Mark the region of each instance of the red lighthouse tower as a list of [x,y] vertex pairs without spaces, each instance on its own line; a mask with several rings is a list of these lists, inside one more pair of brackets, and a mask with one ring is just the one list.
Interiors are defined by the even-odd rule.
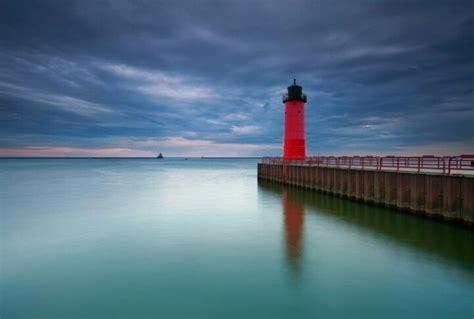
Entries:
[[296,80],[294,80],[293,84],[288,87],[288,93],[283,96],[283,102],[285,105],[285,119],[284,130],[283,153],[283,159],[287,160],[291,159],[302,160],[306,159],[305,130],[305,124],[304,105],[307,100],[306,96],[302,91],[302,87],[296,84]]

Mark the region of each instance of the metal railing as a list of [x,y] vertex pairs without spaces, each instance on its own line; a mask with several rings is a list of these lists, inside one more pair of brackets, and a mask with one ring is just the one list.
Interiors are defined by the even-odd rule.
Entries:
[[399,170],[422,172],[435,172],[449,175],[454,172],[462,173],[470,171],[474,173],[474,153],[454,156],[436,156],[432,155],[414,156],[397,156],[393,155],[387,156],[314,156],[308,157],[304,160],[283,159],[282,157],[264,157],[261,162],[268,164],[285,164],[333,167],[340,168],[352,168],[382,170],[392,170],[401,171]]
[[[289,95],[286,93],[282,95],[282,101],[285,102],[289,99]],[[301,94],[301,99],[306,102],[307,98],[306,94]]]

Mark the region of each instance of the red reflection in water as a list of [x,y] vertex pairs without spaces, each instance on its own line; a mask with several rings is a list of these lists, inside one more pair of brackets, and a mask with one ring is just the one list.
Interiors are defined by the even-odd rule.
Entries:
[[304,204],[292,198],[288,194],[287,190],[283,188],[282,197],[282,202],[284,218],[286,249],[287,258],[293,267],[298,268],[299,260],[302,250],[302,238],[304,219]]

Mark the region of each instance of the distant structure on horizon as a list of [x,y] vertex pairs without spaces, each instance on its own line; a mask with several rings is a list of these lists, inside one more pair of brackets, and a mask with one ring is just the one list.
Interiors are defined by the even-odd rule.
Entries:
[[293,84],[288,87],[288,93],[283,96],[283,102],[285,106],[284,132],[283,147],[283,159],[288,160],[294,159],[295,160],[306,160],[305,127],[305,120],[304,105],[307,101],[307,97],[302,91],[302,87],[297,84],[295,78]]
[[158,156],[156,157],[159,159],[163,159],[164,158],[161,152],[160,152]]

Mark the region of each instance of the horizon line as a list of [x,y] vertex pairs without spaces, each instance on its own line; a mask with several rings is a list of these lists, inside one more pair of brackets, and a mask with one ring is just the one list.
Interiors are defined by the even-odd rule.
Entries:
[[[0,159],[159,159],[155,156],[96,156],[0,156]],[[259,159],[265,156],[168,156],[161,159],[177,158],[190,159],[190,158],[195,159]]]

